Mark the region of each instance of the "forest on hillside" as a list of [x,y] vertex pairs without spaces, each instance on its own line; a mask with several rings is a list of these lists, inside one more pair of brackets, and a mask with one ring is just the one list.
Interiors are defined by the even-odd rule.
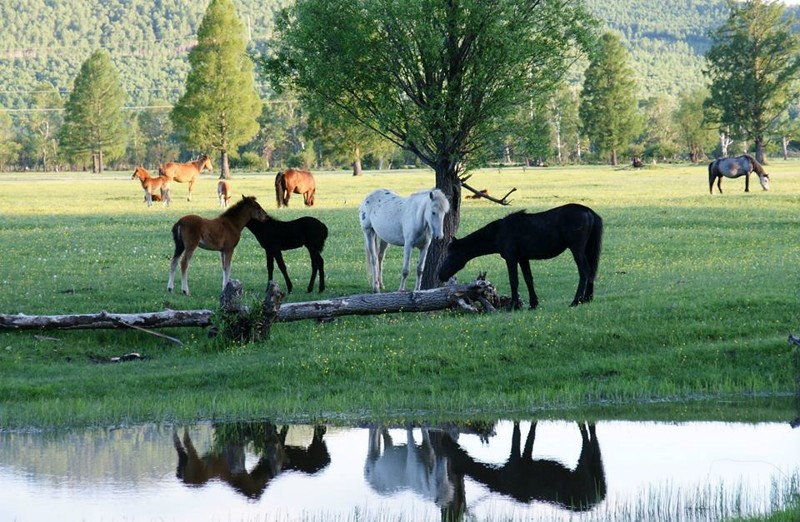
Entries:
[[[120,74],[132,107],[144,107],[158,100],[172,103],[180,96],[188,70],[187,56],[207,4],[205,0],[7,0],[0,3],[0,87],[0,106],[9,109],[23,109],[30,106],[30,92],[42,81],[50,83],[63,92],[69,91],[82,62],[97,48],[108,50]],[[586,4],[592,13],[608,27],[622,34],[629,48],[632,64],[638,75],[643,97],[661,93],[673,96],[702,84],[703,54],[708,46],[707,32],[721,23],[727,11],[725,0],[687,0],[668,2],[657,0],[587,0]],[[274,12],[288,0],[237,0],[238,15],[247,27],[251,47],[258,50],[272,34]]]

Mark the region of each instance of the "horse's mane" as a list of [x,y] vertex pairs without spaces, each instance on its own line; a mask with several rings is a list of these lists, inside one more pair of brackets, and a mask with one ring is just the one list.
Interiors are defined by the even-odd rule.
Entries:
[[759,175],[762,176],[766,175],[766,172],[762,165],[752,156],[748,154],[742,154],[741,157],[745,157],[750,161],[754,171]]
[[242,196],[242,198],[233,205],[223,212],[220,217],[224,216],[228,217],[240,212],[242,207],[249,202],[256,201],[256,196]]
[[433,200],[438,203],[440,207],[442,207],[444,212],[448,212],[450,209],[450,205],[449,201],[446,196],[441,190],[437,188],[431,189],[424,189],[411,194],[408,198],[418,197],[422,196],[428,198],[429,193],[433,195]]

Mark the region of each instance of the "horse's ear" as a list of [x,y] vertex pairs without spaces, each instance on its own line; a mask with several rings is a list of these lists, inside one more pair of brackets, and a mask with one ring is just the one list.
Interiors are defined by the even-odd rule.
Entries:
[[429,198],[432,200],[434,200],[434,196],[433,191],[430,191],[429,194]]

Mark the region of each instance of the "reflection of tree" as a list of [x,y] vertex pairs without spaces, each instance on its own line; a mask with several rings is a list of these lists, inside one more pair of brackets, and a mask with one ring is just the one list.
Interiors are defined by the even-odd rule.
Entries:
[[583,511],[589,509],[606,497],[606,483],[602,460],[594,424],[578,423],[583,444],[576,468],[571,470],[558,461],[543,459],[532,459],[536,422],[532,422],[522,453],[520,453],[521,434],[519,423],[514,422],[511,449],[508,460],[500,467],[475,461],[448,433],[444,435],[441,441],[444,454],[449,458],[452,469],[456,475],[467,476],[485,485],[494,492],[510,496],[519,502],[544,501],[575,511]]
[[[284,470],[295,470],[313,474],[328,465],[331,459],[322,438],[325,432],[325,426],[315,426],[313,440],[307,448],[284,445],[289,426],[284,426],[279,432],[275,425],[267,421],[251,423],[230,423],[215,425],[212,448],[201,457],[192,443],[188,430],[184,430],[183,441],[173,430],[173,441],[178,457],[176,476],[189,486],[201,486],[213,479],[221,480],[248,498],[259,499],[271,480]],[[250,444],[259,458],[252,470],[248,470],[245,465],[245,450]]]

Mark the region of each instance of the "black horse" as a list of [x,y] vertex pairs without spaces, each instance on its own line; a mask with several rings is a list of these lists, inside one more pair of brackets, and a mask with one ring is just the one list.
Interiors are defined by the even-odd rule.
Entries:
[[465,266],[468,261],[476,257],[496,253],[501,255],[506,262],[512,294],[510,307],[520,309],[522,305],[519,295],[517,265],[521,268],[529,294],[531,310],[538,306],[538,298],[535,292],[529,260],[534,259],[548,259],[556,257],[568,249],[572,252],[579,274],[579,283],[572,306],[591,301],[602,246],[603,224],[602,218],[590,208],[577,204],[569,204],[531,215],[521,210],[490,223],[461,239],[453,239],[448,248],[446,257],[438,275],[441,281],[446,281]]
[[287,272],[286,266],[281,251],[305,247],[309,251],[312,267],[312,272],[307,291],[312,292],[318,271],[320,276],[319,287],[319,292],[323,292],[325,288],[324,261],[321,254],[328,235],[328,227],[318,219],[308,216],[289,221],[279,221],[268,215],[266,221],[250,220],[246,225],[256,238],[266,253],[267,261],[268,279],[273,280],[274,264],[275,260],[285,280],[287,291],[291,294],[293,286]]

